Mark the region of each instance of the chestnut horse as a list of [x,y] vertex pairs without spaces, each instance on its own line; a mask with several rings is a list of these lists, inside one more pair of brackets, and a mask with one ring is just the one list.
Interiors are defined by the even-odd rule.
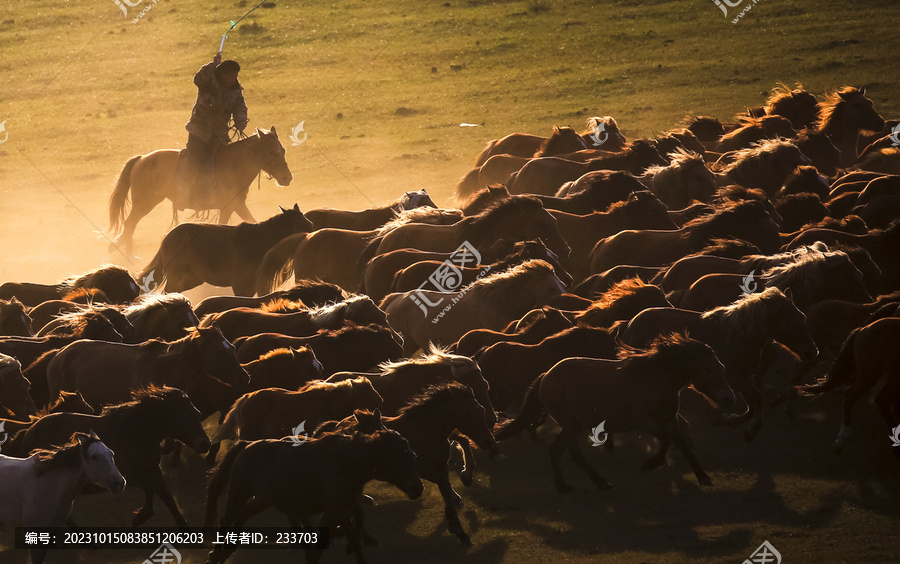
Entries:
[[[113,248],[124,242],[126,256],[133,256],[133,235],[138,222],[167,197],[173,204],[173,220],[177,221],[177,210],[190,209],[201,211],[208,209],[208,204],[201,203],[191,194],[185,195],[175,194],[175,176],[180,152],[176,150],[158,150],[148,154],[132,157],[123,168],[109,200],[109,233],[116,239],[109,245]],[[285,151],[273,126],[269,131],[257,129],[255,134],[219,148],[215,156],[215,203],[211,209],[219,209],[218,223],[226,224],[235,211],[244,222],[256,222],[245,203],[253,178],[263,171],[275,178],[279,185],[288,186],[293,178],[285,159]],[[125,217],[129,191],[131,195],[131,211]]]

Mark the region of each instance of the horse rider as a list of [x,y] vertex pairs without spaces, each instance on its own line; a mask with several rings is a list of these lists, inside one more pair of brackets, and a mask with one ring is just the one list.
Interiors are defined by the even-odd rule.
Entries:
[[[228,120],[233,118],[235,128],[242,134],[248,122],[247,109],[242,92],[243,88],[238,81],[240,66],[235,60],[221,61],[221,52],[216,54],[212,62],[202,66],[192,80],[198,89],[198,95],[189,121],[185,127],[189,135],[184,153],[180,160],[176,177],[176,195],[181,194],[179,208],[208,209],[215,206],[212,181],[212,159],[218,147],[230,143]],[[187,194],[192,194],[190,206],[184,205]]]

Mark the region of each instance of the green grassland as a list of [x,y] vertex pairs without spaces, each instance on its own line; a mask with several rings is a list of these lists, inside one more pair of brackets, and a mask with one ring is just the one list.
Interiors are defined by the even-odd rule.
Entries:
[[[452,205],[453,189],[487,141],[517,130],[545,135],[554,124],[581,128],[590,115],[613,115],[629,139],[673,129],[689,112],[729,118],[761,102],[778,82],[799,83],[817,94],[845,85],[866,85],[877,110],[886,118],[899,117],[900,5],[894,0],[762,0],[735,25],[710,0],[658,1],[590,0],[426,0],[322,2],[277,0],[255,11],[228,36],[224,57],[239,60],[252,127],[278,127],[295,180],[286,188],[264,178],[247,202],[258,219],[274,214],[278,206],[361,208],[387,203],[405,190],[427,188],[439,204]],[[551,433],[545,430],[538,443],[511,441],[508,462],[482,462],[478,483],[469,489],[454,481],[467,504],[461,516],[476,545],[467,551],[442,529],[440,498],[432,486],[417,503],[384,486],[373,487],[379,505],[368,512],[371,528],[383,546],[368,551],[369,562],[741,562],[766,538],[780,550],[786,562],[900,562],[898,464],[873,408],[859,408],[860,439],[839,459],[829,453],[839,410],[834,397],[809,405],[793,425],[777,414],[750,446],[733,430],[708,427],[709,414],[697,406],[695,441],[717,487],[701,490],[676,452],[665,469],[641,475],[645,438],[628,436],[617,454],[588,453],[617,486],[609,492],[595,492],[574,467],[566,467],[579,492],[561,497],[553,491],[545,448]],[[0,280],[50,281],[109,262],[140,268],[106,249],[106,201],[120,169],[132,155],[183,146],[194,98],[193,73],[212,58],[227,27],[255,3],[162,0],[135,24],[110,0],[31,0],[0,4],[0,121],[6,120],[7,139],[0,147]],[[118,500],[107,494],[77,501],[76,517],[86,525],[123,525],[143,496],[133,490]],[[202,462],[192,457],[187,467],[168,473],[190,523],[202,522]],[[138,225],[135,252],[146,261],[155,251],[172,218],[167,202]],[[141,562],[148,553],[86,553],[58,555],[51,562]],[[266,552],[236,554],[233,562],[295,562],[296,554]],[[292,147],[287,134],[302,120],[308,140]],[[24,554],[0,551],[0,562],[26,562]],[[152,525],[172,524],[160,502]],[[202,551],[195,551],[185,561],[203,562]],[[350,559],[336,551],[328,561]],[[261,520],[282,525],[276,515]],[[189,292],[194,299],[212,290]]]

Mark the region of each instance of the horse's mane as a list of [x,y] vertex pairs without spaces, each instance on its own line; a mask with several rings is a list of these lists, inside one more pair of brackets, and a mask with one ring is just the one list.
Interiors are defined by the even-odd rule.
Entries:
[[572,128],[567,126],[557,127],[551,135],[545,138],[541,143],[539,148],[532,157],[537,158],[544,156],[551,144],[557,142],[566,135],[569,135],[573,137],[579,137],[577,133]]
[[515,195],[500,201],[495,202],[479,213],[462,220],[469,222],[470,231],[472,238],[479,239],[493,226],[507,216],[513,216],[530,212],[542,211],[546,213],[541,201],[531,196]]
[[763,292],[746,294],[732,304],[715,308],[703,313],[700,318],[714,320],[723,328],[725,333],[734,338],[744,339],[749,335],[757,335],[765,332],[767,308],[761,305],[788,300],[779,288],[767,287]]
[[464,360],[473,364],[476,362],[468,357],[454,354],[448,352],[446,347],[442,347],[433,343],[429,343],[429,347],[421,357],[405,359],[394,361],[386,361],[379,364],[378,367],[382,375],[387,375],[395,372],[403,368],[416,365],[438,365],[445,366],[449,365],[454,361]]
[[766,166],[773,159],[780,155],[790,152],[799,152],[799,150],[793,142],[780,138],[774,139],[766,139],[756,142],[749,148],[741,149],[733,152],[734,157],[733,160],[722,168],[721,172],[726,174],[733,171],[738,171],[748,167],[755,168]]
[[615,119],[610,116],[598,117],[591,117],[586,120],[586,128],[582,134],[583,135],[589,135],[596,132],[601,123],[605,125],[608,129],[605,131],[618,131],[619,129],[618,125]]
[[585,310],[574,317],[575,322],[595,327],[608,327],[617,315],[624,314],[630,318],[630,311],[638,305],[644,306],[646,302],[653,298],[659,298],[659,308],[668,303],[662,289],[657,286],[647,283],[636,277],[619,281],[611,288],[602,294]]
[[772,90],[771,94],[764,105],[767,114],[773,114],[786,101],[798,96],[809,97],[815,100],[815,97],[804,89],[802,84],[798,83],[794,89],[792,89],[783,83],[779,83]]
[[347,392],[351,391],[355,385],[362,384],[366,382],[370,382],[367,377],[360,376],[332,382],[323,380],[315,380],[305,384],[298,389],[297,392],[319,391],[326,390],[339,390]]
[[292,300],[284,298],[275,298],[261,305],[260,304],[259,309],[264,312],[273,313],[281,313],[288,312],[305,311],[311,309],[299,300]]
[[695,356],[700,351],[709,351],[708,345],[695,340],[691,340],[687,332],[675,332],[677,333],[663,334],[658,336],[651,341],[645,349],[640,349],[625,345],[620,345],[617,355],[622,364],[623,368],[633,368],[637,365],[651,363],[661,363],[668,366],[682,364],[681,360]]
[[749,255],[760,255],[761,251],[758,247],[742,239],[726,238],[712,238],[696,255],[705,255],[739,259],[747,257]]
[[469,285],[465,290],[470,294],[496,307],[504,309],[511,304],[519,303],[523,294],[528,295],[528,288],[535,278],[542,276],[555,275],[553,268],[548,262],[538,259],[530,259],[502,272],[496,273],[477,280]]
[[80,334],[93,321],[100,317],[104,317],[111,326],[111,322],[99,308],[89,308],[87,309],[58,314],[54,316],[54,320],[59,323],[62,328],[69,330],[74,334]]
[[846,86],[838,90],[825,95],[824,100],[819,103],[820,115],[816,126],[819,131],[823,131],[829,129],[833,122],[837,122],[843,110],[844,96],[857,97],[855,96],[865,96],[858,88],[850,86]]
[[759,254],[748,255],[744,259],[759,261],[759,268],[769,268],[783,264],[801,261],[808,255],[818,255],[829,251],[828,245],[820,240],[809,245],[799,247],[795,249],[769,255]]
[[655,201],[660,201],[653,193],[648,190],[634,191],[627,200],[621,200],[610,205],[604,213],[609,214],[615,212],[626,213],[644,210],[647,205]]
[[[54,449],[39,449],[32,452],[32,456],[37,456],[37,462],[35,468],[37,476],[41,476],[55,469],[65,467],[74,466],[77,460],[81,458],[82,454],[82,445],[78,440],[75,433],[73,434],[69,443]],[[100,441],[88,435],[84,440],[83,448],[88,449],[93,444]]]
[[768,213],[763,202],[756,200],[744,200],[731,205],[727,205],[717,208],[713,213],[699,216],[684,224],[683,229],[690,231],[690,238],[693,242],[704,241],[722,233],[725,227],[743,223],[748,223],[760,216]]
[[122,312],[128,320],[134,324],[139,322],[151,312],[155,309],[160,308],[168,310],[173,310],[184,309],[192,311],[190,300],[182,294],[178,293],[167,293],[163,294],[149,293],[145,293],[138,297],[134,303],[124,308]]
[[119,266],[110,264],[105,264],[80,275],[72,275],[60,281],[59,285],[69,289],[84,286],[92,278],[127,278],[134,283],[134,278],[129,270]]
[[[290,348],[282,347],[267,352],[254,360],[257,361],[264,361],[274,359],[282,357],[286,358],[289,357],[293,358],[293,350]],[[302,349],[309,349],[304,345],[297,349],[300,353]]]
[[151,385],[131,391],[131,400],[112,405],[105,405],[98,416],[108,416],[112,418],[121,417],[124,413],[132,411],[139,405],[147,405],[154,402],[161,402],[183,396],[184,392],[180,389],[166,386],[159,386],[152,384]]
[[43,407],[36,412],[36,415],[29,416],[29,420],[33,422],[53,412],[53,410],[66,402],[69,398],[73,398],[77,396],[79,392],[68,392],[64,390],[60,390],[60,396],[53,402]]
[[429,224],[436,224],[441,225],[455,223],[463,219],[463,212],[458,209],[447,209],[439,208],[419,207],[394,213],[396,214],[394,218],[377,229],[374,238],[383,237],[400,226],[412,223]]
[[596,309],[605,309],[621,298],[632,295],[644,288],[653,288],[659,290],[658,286],[652,284],[648,284],[638,277],[624,279],[616,283],[608,290],[599,296],[584,313]]
[[805,247],[806,251],[797,255],[793,261],[774,266],[764,271],[763,276],[769,279],[767,285],[782,288],[797,286],[801,286],[808,291],[820,284],[825,274],[821,268],[828,259],[843,257],[849,261],[848,255],[841,251],[823,251],[810,247]]
[[336,303],[309,310],[310,319],[317,322],[330,325],[339,317],[347,318],[351,317],[361,310],[367,307],[377,307],[368,295],[354,295],[342,302]]
[[660,184],[672,182],[680,186],[684,183],[684,178],[683,174],[691,170],[697,166],[706,166],[702,156],[696,153],[680,148],[679,148],[665,156],[670,160],[669,164],[664,166],[656,165],[649,167],[642,176],[643,179],[649,180],[651,187]]
[[490,203],[508,198],[510,194],[507,187],[501,184],[490,184],[474,193],[465,203],[463,207],[464,212],[471,210],[480,210],[475,213],[480,213],[481,209],[488,207]]
[[756,188],[749,188],[738,185],[728,185],[718,189],[715,196],[715,201],[719,203],[734,202],[748,200],[759,200],[765,202],[768,198],[764,190]]
[[414,397],[404,406],[397,413],[398,416],[407,415],[414,416],[431,412],[437,409],[436,405],[452,402],[455,398],[468,396],[475,398],[469,387],[457,382],[449,382],[444,384],[430,386],[420,394]]
[[80,287],[74,289],[66,294],[61,299],[65,301],[87,303],[91,303],[95,300],[100,301],[104,301],[108,300],[106,294],[101,290],[97,288],[92,288]]

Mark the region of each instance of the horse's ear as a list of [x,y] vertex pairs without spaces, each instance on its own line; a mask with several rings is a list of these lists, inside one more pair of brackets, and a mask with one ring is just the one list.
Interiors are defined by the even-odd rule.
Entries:
[[256,135],[260,137],[264,136],[263,135],[259,128],[256,128]]
[[792,292],[790,288],[786,288],[784,292],[784,295],[789,299],[792,301],[793,301]]
[[376,419],[381,420],[382,416],[382,413],[380,409],[376,409],[373,414]]
[[12,296],[9,301],[10,304],[12,305],[16,305],[16,304],[20,305],[24,305],[14,296]]
[[298,203],[295,203],[293,210],[299,212],[300,210]]
[[91,436],[89,437],[96,440],[100,440],[99,438],[93,429],[92,429],[89,436]]
[[275,125],[271,126],[269,133],[277,138],[277,134]]
[[285,213],[287,210],[280,206],[279,207],[280,211],[283,213]]
[[553,128],[554,133],[559,133],[559,127],[554,125]]

